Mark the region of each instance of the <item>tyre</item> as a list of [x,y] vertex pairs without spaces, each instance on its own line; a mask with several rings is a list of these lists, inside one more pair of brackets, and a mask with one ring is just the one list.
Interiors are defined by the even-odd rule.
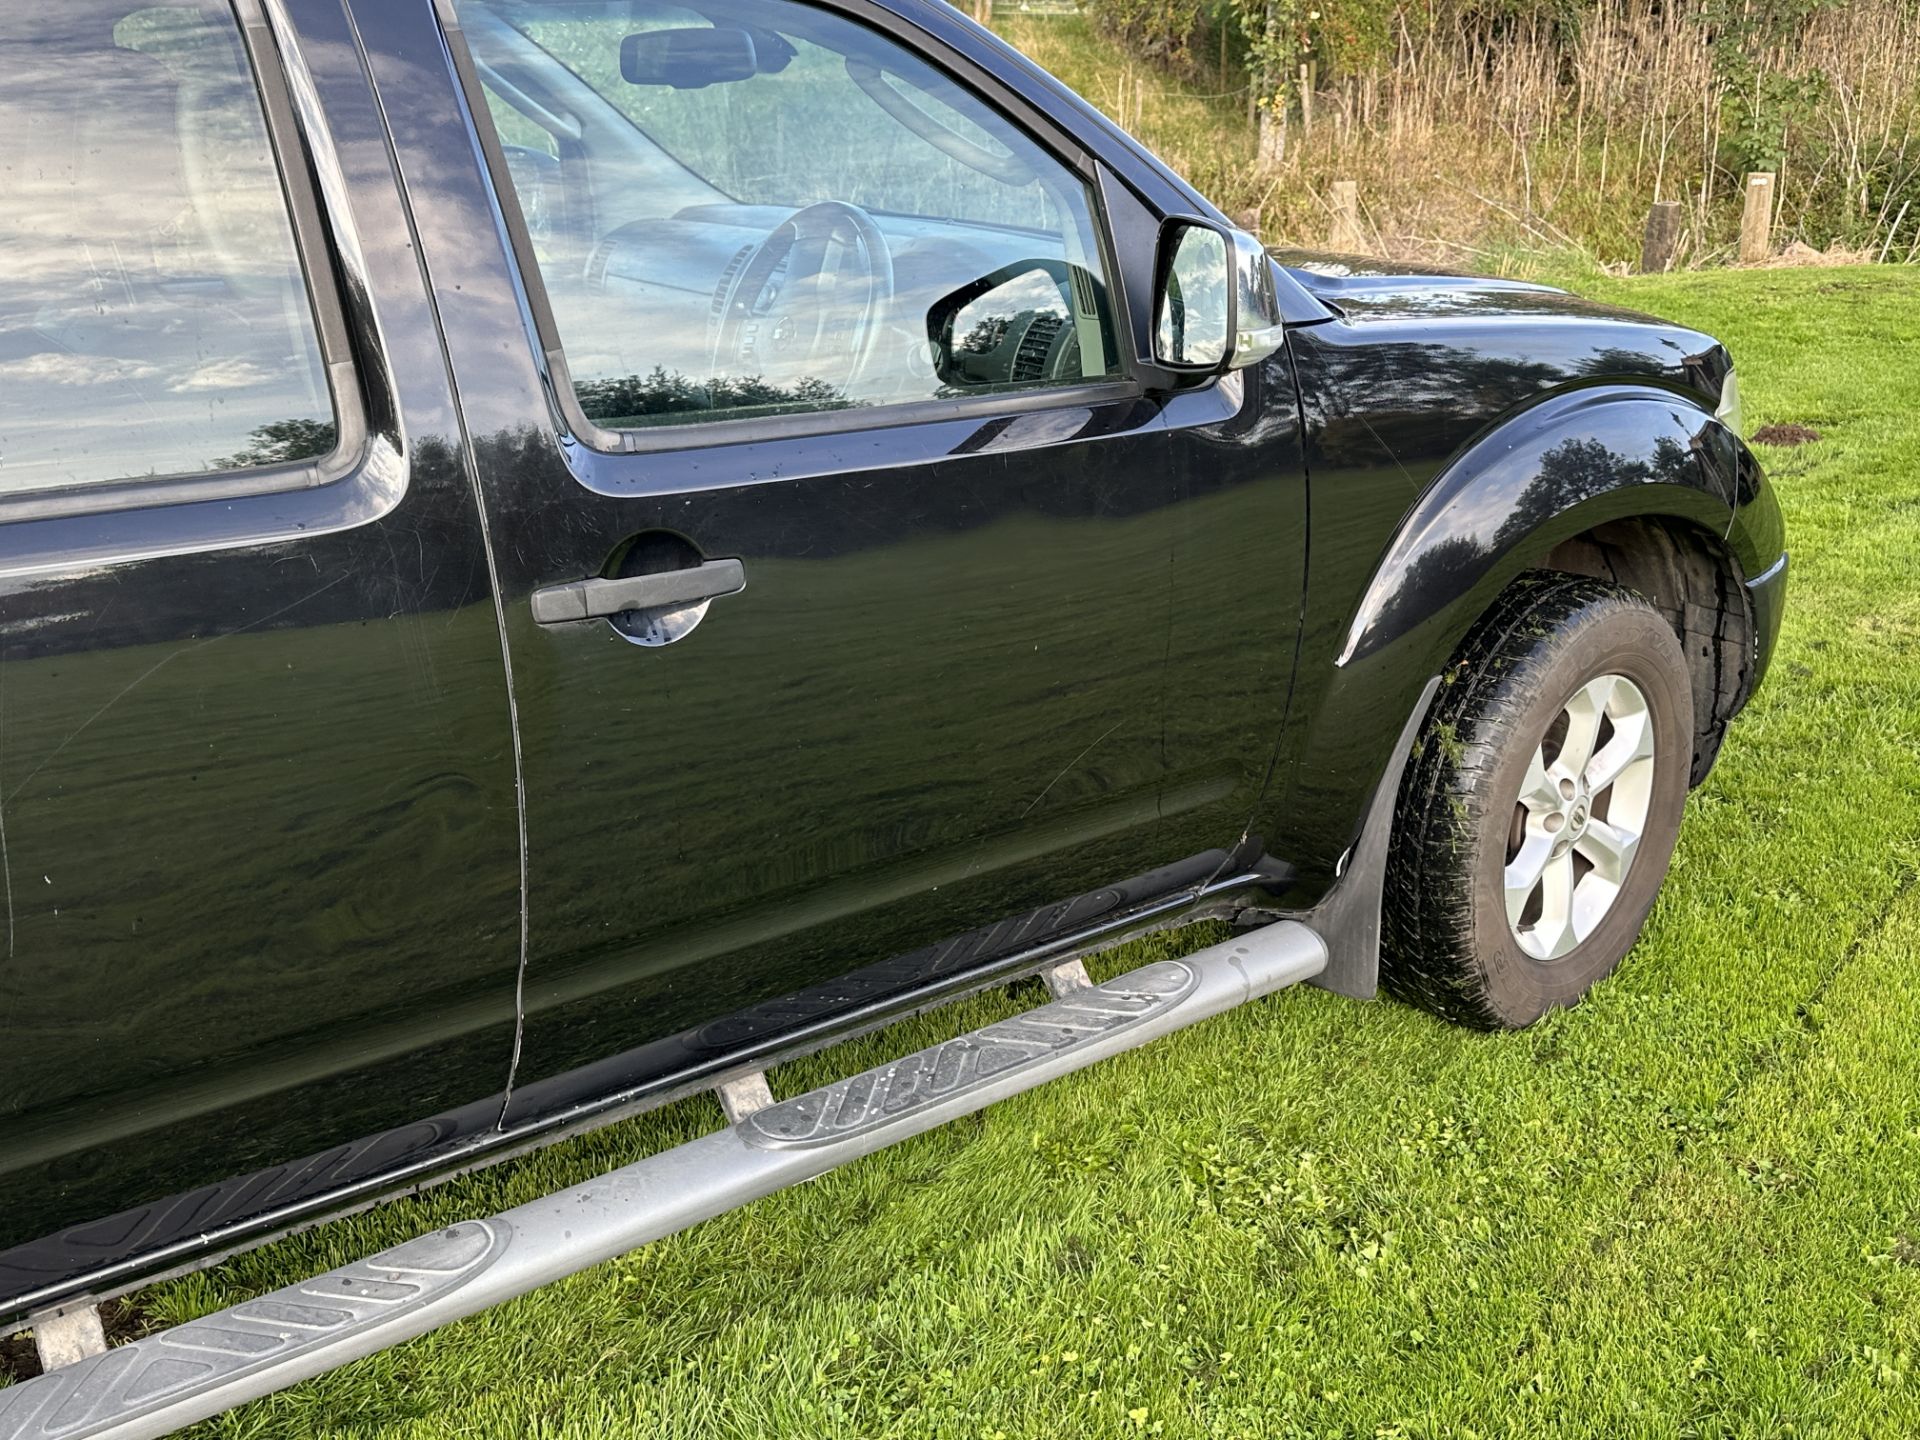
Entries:
[[1383,909],[1382,981],[1388,991],[1456,1022],[1483,1028],[1524,1028],[1551,1009],[1573,1004],[1619,963],[1636,939],[1666,874],[1687,794],[1693,735],[1692,684],[1683,653],[1667,619],[1636,593],[1595,579],[1535,573],[1516,580],[1470,634],[1451,663],[1402,778],[1392,832]]

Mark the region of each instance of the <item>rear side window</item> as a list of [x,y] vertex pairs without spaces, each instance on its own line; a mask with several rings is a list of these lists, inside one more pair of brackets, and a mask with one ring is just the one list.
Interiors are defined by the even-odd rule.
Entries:
[[234,14],[225,3],[137,6],[125,0],[59,0],[59,4],[0,6],[0,344],[0,496],[111,482],[249,468],[323,456],[335,446],[336,421],[310,302],[259,97]]

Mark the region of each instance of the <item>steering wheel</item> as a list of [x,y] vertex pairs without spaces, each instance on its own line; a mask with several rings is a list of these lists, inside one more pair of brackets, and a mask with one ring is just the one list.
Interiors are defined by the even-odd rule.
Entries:
[[797,210],[755,245],[727,292],[714,346],[714,374],[752,375],[785,384],[808,380],[826,383],[842,395],[853,388],[870,367],[881,340],[894,295],[894,269],[887,243],[870,215],[857,205],[825,200]]

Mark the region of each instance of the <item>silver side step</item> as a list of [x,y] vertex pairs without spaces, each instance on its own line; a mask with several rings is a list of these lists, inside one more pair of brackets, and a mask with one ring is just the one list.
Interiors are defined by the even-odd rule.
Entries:
[[1320,936],[1298,923],[1283,920],[1179,960],[1151,964],[1096,986],[1069,985],[1060,999],[791,1100],[752,1108],[724,1129],[491,1218],[465,1221],[292,1286],[0,1390],[0,1440],[156,1437],[464,1317],[1187,1025],[1318,974],[1329,958]]

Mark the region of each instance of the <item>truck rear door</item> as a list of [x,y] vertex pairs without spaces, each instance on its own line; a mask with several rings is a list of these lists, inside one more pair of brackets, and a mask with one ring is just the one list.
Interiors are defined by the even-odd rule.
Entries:
[[312,67],[289,50],[290,76],[254,4],[65,0],[0,13],[0,557],[0,1316],[188,1247],[289,1218],[379,1172],[439,1154],[496,1121],[511,1050],[519,907],[515,796],[502,650],[482,536],[434,324],[370,88],[338,0],[298,5]]

